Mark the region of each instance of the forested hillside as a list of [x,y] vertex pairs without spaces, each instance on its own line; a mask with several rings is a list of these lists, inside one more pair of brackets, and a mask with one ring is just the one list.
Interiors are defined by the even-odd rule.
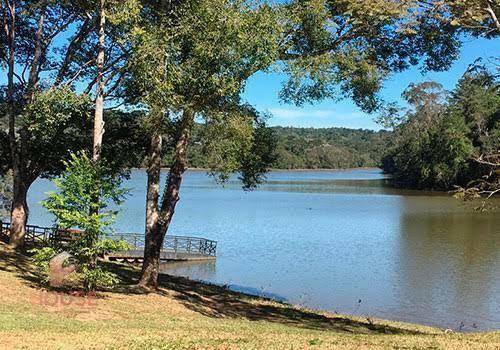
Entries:
[[[271,128],[275,141],[275,159],[271,167],[278,169],[330,169],[379,166],[381,160],[381,156],[386,150],[391,134],[387,131],[376,131],[360,129],[336,128],[306,128],[284,127],[277,126]],[[202,153],[203,147],[199,135],[204,132],[202,127],[198,126],[194,136],[190,150],[189,159],[191,167],[208,168],[207,160]]]

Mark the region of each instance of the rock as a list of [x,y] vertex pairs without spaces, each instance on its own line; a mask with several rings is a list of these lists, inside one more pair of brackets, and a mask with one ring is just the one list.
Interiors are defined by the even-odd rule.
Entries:
[[58,287],[62,286],[64,278],[76,270],[76,266],[73,264],[66,265],[71,256],[68,252],[62,252],[51,259],[49,263],[49,283],[51,287]]

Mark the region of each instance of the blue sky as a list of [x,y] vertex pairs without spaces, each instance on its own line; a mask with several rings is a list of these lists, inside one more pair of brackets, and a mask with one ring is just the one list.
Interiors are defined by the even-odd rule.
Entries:
[[[284,104],[279,101],[278,94],[281,84],[285,77],[276,73],[258,73],[249,80],[244,95],[245,100],[261,111],[269,112],[272,116],[268,121],[269,125],[312,127],[341,127],[373,129],[377,130],[381,127],[375,123],[372,117],[362,112],[350,100],[344,100],[339,102],[325,101],[311,105],[305,105],[299,108],[293,105]],[[491,40],[481,39],[469,39],[464,42],[459,59],[453,65],[449,71],[437,73],[433,72],[422,75],[416,67],[402,73],[395,74],[385,82],[381,95],[385,100],[400,101],[402,92],[412,82],[418,82],[428,80],[433,80],[443,84],[445,89],[452,89],[460,77],[471,63],[480,57],[486,58],[500,55],[500,39]]]

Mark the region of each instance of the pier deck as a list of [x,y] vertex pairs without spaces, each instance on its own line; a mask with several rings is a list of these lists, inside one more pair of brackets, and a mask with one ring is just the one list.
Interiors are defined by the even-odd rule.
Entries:
[[[198,237],[166,235],[160,255],[160,260],[165,261],[205,261],[214,260],[216,257],[217,242],[212,240]],[[63,229],[56,227],[44,227],[32,225],[26,225],[26,230],[25,241],[27,246],[31,247],[47,243],[55,243],[66,244],[71,241],[77,239],[82,232],[78,230],[70,229]],[[117,240],[124,240],[130,245],[131,249],[123,251],[109,252],[104,258],[115,261],[138,262],[143,261],[144,249],[144,235],[133,233],[118,233],[110,237]],[[0,221],[0,236],[6,238],[10,233],[10,223]]]

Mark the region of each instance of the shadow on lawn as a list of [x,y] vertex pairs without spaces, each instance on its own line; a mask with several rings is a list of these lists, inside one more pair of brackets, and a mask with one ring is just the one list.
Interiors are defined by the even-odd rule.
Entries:
[[[253,321],[267,321],[301,328],[357,334],[421,334],[421,332],[372,322],[368,319],[364,321],[351,319],[343,316],[325,315],[299,309],[287,304],[275,302],[265,302],[261,298],[233,291],[220,286],[193,281],[186,278],[167,275],[160,275],[160,287],[156,293],[171,297],[179,301],[187,308],[208,317],[217,318],[226,318],[245,319]],[[33,287],[40,284],[33,272],[33,266],[25,255],[9,251],[4,246],[0,248],[0,270],[12,272],[24,279]],[[136,267],[122,264],[110,263],[105,263],[108,269],[115,273],[121,278],[122,284],[111,291],[113,293],[127,294],[146,293],[135,286],[141,271]]]
[[[194,281],[186,278],[167,275],[160,275],[160,288],[157,293],[165,294],[169,291],[174,291],[173,297],[181,302],[185,307],[208,317],[217,318],[226,318],[245,319],[253,321],[265,321],[283,324],[296,327],[319,330],[328,330],[338,332],[357,334],[422,334],[421,332],[372,322],[368,318],[366,321],[356,320],[341,316],[328,315],[328,316],[300,309],[284,303],[274,302],[262,302],[262,298],[232,291],[220,286]],[[115,271],[126,284],[131,284],[137,281],[139,274],[139,270],[125,267]]]
[[27,256],[17,252],[11,250],[2,238],[0,241],[0,271],[13,272],[17,274],[20,278],[31,280],[35,278],[33,271],[33,264],[29,260]]

